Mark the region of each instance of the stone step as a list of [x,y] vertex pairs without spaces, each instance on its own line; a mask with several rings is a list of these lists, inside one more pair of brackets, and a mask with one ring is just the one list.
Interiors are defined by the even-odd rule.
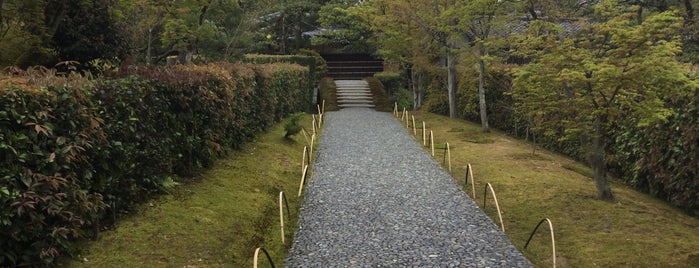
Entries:
[[376,107],[372,104],[338,104],[338,107],[341,108],[373,108]]
[[347,99],[364,100],[368,100],[375,99],[370,96],[372,95],[346,95],[344,96],[337,96],[338,99]]
[[340,95],[340,94],[347,95],[367,95],[371,96],[372,95],[370,91],[337,91],[337,94]]
[[338,100],[338,104],[373,104],[373,102],[372,101],[358,100]]
[[372,95],[367,82],[363,80],[335,80],[338,105],[339,108],[374,108]]

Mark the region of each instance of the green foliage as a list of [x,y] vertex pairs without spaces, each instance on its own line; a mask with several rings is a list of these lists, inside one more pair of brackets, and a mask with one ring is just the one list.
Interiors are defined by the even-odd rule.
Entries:
[[16,66],[25,67],[38,64],[44,64],[54,57],[55,51],[53,51],[47,39],[47,31],[44,21],[45,17],[50,17],[50,13],[46,16],[44,14],[44,1],[36,0],[29,0],[25,1],[3,1],[0,11],[0,67],[5,66]]
[[383,72],[375,73],[374,76],[375,78],[379,79],[384,86],[387,92],[394,92],[401,88],[405,87],[405,83],[402,81],[401,72],[389,72],[385,71]]
[[79,88],[70,88],[63,86],[51,86],[34,89],[22,88],[28,83],[22,78],[0,86],[0,168],[0,202],[1,206],[0,213],[0,265],[27,264],[38,266],[48,265],[63,252],[70,252],[74,249],[70,242],[82,234],[82,227],[93,223],[97,212],[103,207],[102,197],[99,193],[90,191],[90,184],[95,175],[94,168],[86,153],[103,139],[100,129],[100,119],[95,116],[91,99]]
[[308,90],[298,93],[304,95],[303,101],[307,101],[302,104],[305,110],[311,112],[315,111],[315,104],[311,103],[313,98],[313,88],[318,84],[320,80],[327,72],[327,66],[324,60],[317,53],[311,52],[302,52],[306,55],[270,55],[248,54],[244,57],[246,62],[258,64],[279,63],[292,63],[307,67],[309,71],[308,77],[304,78],[306,85],[302,86],[302,88],[308,88]]
[[673,109],[672,116],[668,117],[667,121],[644,127],[637,126],[638,120],[630,120],[616,126],[613,131],[615,139],[610,145],[611,150],[615,152],[610,164],[622,177],[629,184],[684,209],[695,216],[699,216],[699,161],[699,115],[699,91],[695,88],[694,98],[672,98],[667,101]]
[[389,103],[388,95],[383,85],[377,78],[373,77],[364,78],[369,85],[369,87],[372,94],[373,102],[375,107],[374,109],[378,111],[391,112],[393,108],[392,104]]
[[89,1],[69,1],[60,8],[64,9],[65,14],[57,26],[56,30],[51,39],[54,49],[58,52],[58,61],[77,61],[81,63],[86,63],[92,60],[101,58],[106,59],[116,58],[123,59],[126,55],[129,48],[121,30],[116,24],[115,20],[111,17],[110,10],[115,6],[113,2],[97,0]]
[[330,46],[340,48],[344,51],[351,52],[371,53],[375,50],[374,45],[368,42],[372,35],[369,24],[349,10],[357,4],[349,2],[341,2],[333,3],[331,2],[321,7],[318,13],[318,21],[321,27],[328,29],[316,37],[312,38],[311,43],[314,45],[319,45]]
[[394,91],[391,99],[394,101],[389,101],[389,103],[397,103],[398,107],[405,107],[406,109],[410,109],[414,107],[413,94],[412,92],[403,88],[399,88],[398,90]]
[[317,21],[320,5],[319,1],[303,0],[295,1],[276,1],[278,5],[267,5],[272,7],[264,14],[255,19],[258,23],[259,34],[258,43],[264,43],[265,47],[258,48],[262,53],[289,54],[293,53],[304,47],[308,47],[308,38],[302,34],[307,31],[316,30]]
[[212,164],[215,159],[226,154],[229,148],[235,148],[289,113],[299,110],[309,89],[307,81],[308,70],[297,65],[275,64],[257,66],[220,63],[203,66],[146,67],[133,69],[129,76],[91,81],[76,76],[58,77],[52,71],[43,76],[32,75],[5,77],[0,78],[0,178],[0,249],[0,266],[29,265],[50,265],[59,254],[72,253],[75,239],[86,236],[83,230],[90,226],[99,231],[100,220],[114,220],[106,217],[130,210],[134,205],[174,186],[173,175],[192,176]]
[[686,96],[693,83],[687,76],[688,69],[675,59],[679,51],[679,39],[677,31],[681,25],[679,18],[671,11],[648,16],[640,25],[634,18],[633,10],[626,11],[614,1],[603,1],[597,8],[596,14],[607,21],[588,25],[576,39],[562,39],[552,33],[529,36],[525,43],[531,42],[542,45],[537,49],[547,51],[521,70],[514,82],[514,94],[520,104],[518,108],[531,118],[535,127],[544,135],[581,141],[583,155],[587,156],[595,173],[599,193],[601,198],[611,198],[606,186],[607,142],[611,139],[610,128],[627,118],[638,118],[637,125],[641,127],[666,120],[672,111],[665,106],[662,96]]
[[287,139],[301,131],[302,127],[299,123],[300,118],[304,114],[300,113],[292,114],[289,120],[284,126],[285,132],[286,130],[285,137]]
[[[317,52],[312,50],[304,49],[300,49],[297,54],[299,55],[306,56],[310,56],[314,58],[315,60],[314,70],[311,70],[314,74],[315,79],[313,80],[316,82],[320,81],[320,79],[321,79],[327,75],[328,69],[327,64],[323,57]],[[309,68],[311,67],[310,65]]]
[[324,77],[326,78],[322,78],[319,84],[320,86],[320,96],[321,102],[324,101],[325,105],[325,111],[335,111],[339,110],[337,99],[337,92],[336,85],[333,79],[329,77]]

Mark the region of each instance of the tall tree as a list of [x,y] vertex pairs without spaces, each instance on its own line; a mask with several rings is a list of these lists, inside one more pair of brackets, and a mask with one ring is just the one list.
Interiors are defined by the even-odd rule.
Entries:
[[318,13],[318,22],[320,26],[324,31],[319,36],[315,37],[311,40],[314,45],[329,45],[342,48],[344,51],[355,52],[372,53],[376,50],[370,40],[373,34],[370,29],[369,21],[361,19],[362,14],[357,12],[351,11],[361,6],[369,6],[357,2],[347,1],[333,1],[322,6]]
[[522,48],[528,46],[546,50],[535,54],[532,62],[519,72],[514,82],[515,94],[522,110],[538,121],[548,135],[559,128],[570,138],[578,139],[582,145],[581,149],[593,170],[599,199],[610,200],[614,198],[607,179],[606,143],[610,137],[609,127],[628,117],[640,118],[639,125],[645,125],[657,120],[664,120],[671,112],[663,104],[663,96],[675,95],[686,95],[694,82],[687,77],[688,68],[675,58],[681,50],[678,33],[682,25],[681,18],[672,12],[664,12],[648,16],[639,24],[637,18],[638,7],[627,7],[613,0],[603,0],[595,9],[596,17],[601,19],[599,23],[588,23],[577,38],[560,38],[550,31],[538,31],[539,35],[528,36],[522,44]]
[[353,15],[362,18],[367,24],[370,30],[374,33],[372,41],[376,46],[379,54],[386,60],[399,63],[402,67],[410,70],[410,86],[413,92],[413,110],[418,110],[424,102],[425,85],[427,73],[435,68],[434,64],[439,56],[435,40],[413,21],[405,12],[408,8],[404,2],[385,0],[367,1],[360,5],[355,6],[348,11]]
[[50,36],[44,20],[45,0],[2,0],[0,3],[0,67],[5,66],[16,66],[25,67],[29,65],[43,64],[48,62],[54,55],[50,42],[48,41]]
[[456,5],[456,0],[442,1],[415,1],[399,0],[401,1],[385,1],[386,5],[390,2],[390,8],[391,12],[398,12],[404,19],[401,21],[408,21],[417,28],[410,29],[416,31],[426,37],[430,38],[436,46],[436,52],[442,55],[446,59],[447,79],[447,91],[449,111],[449,116],[453,118],[457,118],[456,93],[457,84],[456,77],[456,68],[461,34],[454,31],[459,27],[454,27],[458,22],[452,15]]
[[463,36],[465,43],[463,49],[470,50],[474,53],[476,57],[478,77],[478,89],[479,111],[483,132],[488,132],[489,130],[485,89],[486,65],[486,58],[489,57],[489,46],[493,44],[492,40],[492,32],[499,31],[501,35],[506,34],[508,28],[503,26],[509,17],[514,11],[509,9],[511,6],[509,1],[475,0],[464,0],[459,2],[456,8],[447,16],[452,16],[452,21],[459,22],[454,24],[455,28],[450,31],[454,33],[458,36]]
[[52,41],[58,54],[59,61],[77,61],[81,63],[86,63],[92,60],[100,58],[110,58],[123,59],[125,56],[129,45],[124,38],[121,29],[117,28],[112,17],[110,11],[114,6],[114,2],[106,0],[93,0],[89,1],[57,1],[49,4],[56,7],[61,6],[59,9],[65,9],[63,18],[56,18],[61,21],[55,26],[55,31],[52,35]]

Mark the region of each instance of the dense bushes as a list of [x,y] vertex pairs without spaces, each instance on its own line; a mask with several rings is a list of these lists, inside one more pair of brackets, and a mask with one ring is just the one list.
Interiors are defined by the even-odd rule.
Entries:
[[[308,78],[309,79],[305,80],[309,87],[313,87],[319,84],[320,80],[327,74],[327,65],[324,59],[316,52],[308,50],[301,50],[298,55],[269,55],[249,54],[245,56],[245,61],[251,63],[258,64],[281,63],[290,63],[308,67],[309,71]],[[313,91],[308,91],[304,97],[305,103],[302,103],[303,107],[306,111],[313,112],[316,108],[316,103],[312,103],[313,99]]]
[[99,119],[95,116],[93,103],[80,86],[73,88],[49,85],[39,89],[24,87],[30,83],[22,78],[9,85],[3,85],[0,96],[0,267],[19,263],[44,264],[50,263],[62,251],[69,249],[70,241],[80,235],[82,227],[92,223],[95,213],[104,206],[99,193],[89,190],[91,181],[95,175],[92,164],[86,156],[96,143],[101,143],[104,137],[99,128]]
[[387,93],[382,83],[377,78],[373,77],[368,77],[364,79],[368,83],[371,93],[372,93],[373,103],[375,107],[374,109],[378,111],[388,112],[392,112],[393,108],[389,102]]
[[113,220],[107,216],[131,209],[133,205],[174,185],[173,176],[192,176],[202,168],[210,166],[218,156],[252,138],[258,132],[291,113],[300,110],[310,92],[307,69],[297,65],[283,64],[261,65],[237,65],[223,63],[203,66],[187,66],[136,68],[127,75],[108,79],[92,80],[75,76],[68,79],[51,74],[4,77],[0,83],[0,266],[29,265],[50,265],[58,255],[73,251],[72,241],[89,233],[87,227],[94,227],[93,236],[99,229],[99,220]]
[[[666,106],[672,110],[672,116],[668,117],[667,121],[646,126],[639,126],[639,122],[633,118],[628,118],[623,124],[615,126],[610,130],[611,136],[607,149],[610,153],[607,157],[609,170],[626,183],[660,198],[699,217],[699,92],[694,88],[694,97],[670,96],[665,100]],[[493,68],[486,77],[486,93],[489,121],[490,125],[520,137],[525,137],[537,132],[536,143],[544,147],[583,161],[578,140],[558,139],[565,135],[562,129],[546,129],[550,135],[541,135],[542,130],[536,128],[536,124],[527,120],[526,116],[517,112],[514,98],[511,94],[512,88],[512,78],[507,68]],[[465,73],[459,78],[458,104],[462,109],[459,116],[474,121],[479,121],[477,90],[477,75]],[[446,95],[443,89],[436,94],[433,89],[427,103],[427,110],[447,115],[446,102]]]
[[635,120],[629,120],[628,124],[617,126],[613,131],[615,139],[609,146],[615,153],[612,158],[611,167],[624,178],[626,182],[686,210],[691,214],[699,217],[699,90],[695,89],[694,98],[676,98],[668,101],[668,105],[673,108],[673,115],[668,118],[667,122],[660,123],[645,127],[638,127]]

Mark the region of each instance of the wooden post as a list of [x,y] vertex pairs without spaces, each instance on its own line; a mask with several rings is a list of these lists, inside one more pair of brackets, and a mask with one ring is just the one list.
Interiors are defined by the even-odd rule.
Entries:
[[434,131],[430,130],[430,141],[431,153],[433,157],[435,156],[434,147],[434,143],[433,132]]
[[414,136],[416,136],[417,135],[415,123],[415,118],[413,114],[412,116],[412,121]]
[[423,146],[426,146],[426,125],[424,121],[422,123],[422,136]]

